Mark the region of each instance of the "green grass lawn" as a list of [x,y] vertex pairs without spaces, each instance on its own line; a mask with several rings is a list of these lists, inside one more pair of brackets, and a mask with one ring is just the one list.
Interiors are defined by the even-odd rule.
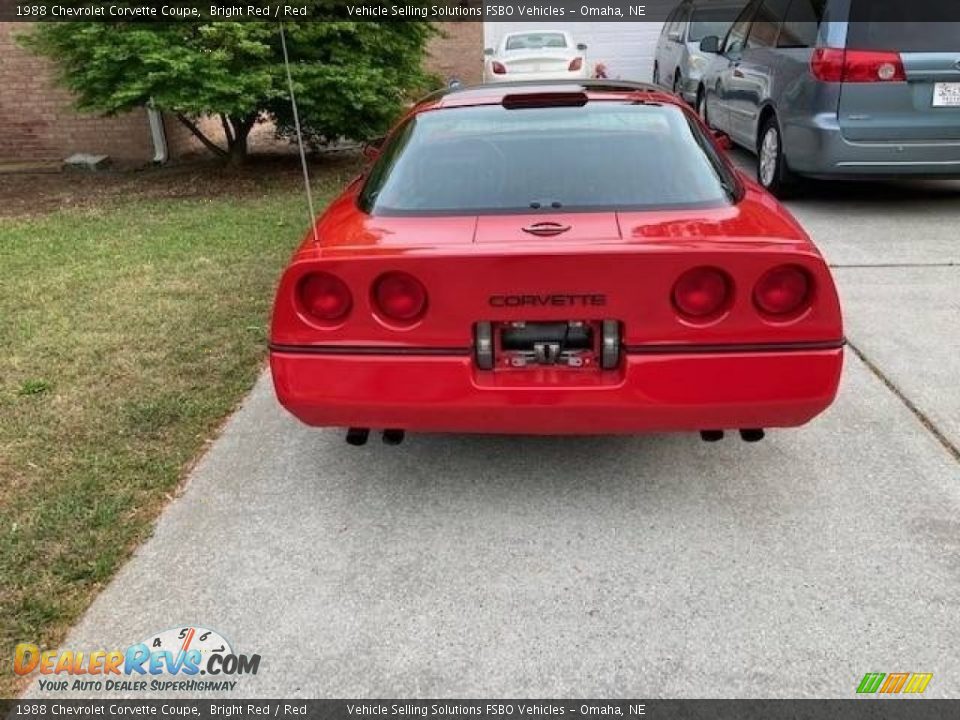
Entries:
[[[304,233],[307,217],[302,192],[288,176],[283,182],[250,180],[239,197],[226,182],[221,193],[201,198],[99,199],[95,206],[20,219],[0,219],[0,483],[0,652],[9,656],[0,663],[0,698],[21,689],[11,671],[14,644],[27,641],[52,649],[139,542],[149,534],[155,517],[176,491],[186,471],[251,386],[262,367],[272,293],[281,268]],[[315,194],[320,207],[356,172],[353,164],[340,162],[315,172]],[[139,181],[150,184],[149,172]]]

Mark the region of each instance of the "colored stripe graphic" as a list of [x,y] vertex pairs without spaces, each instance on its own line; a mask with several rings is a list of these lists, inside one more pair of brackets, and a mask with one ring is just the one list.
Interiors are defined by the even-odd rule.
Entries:
[[913,694],[919,694],[924,692],[932,679],[933,673],[914,673],[901,672],[892,674],[876,673],[866,673],[855,691],[859,694],[871,694],[875,693],[890,694],[908,693]]
[[914,673],[903,690],[904,693],[923,693],[933,676],[933,673]]
[[881,693],[892,694],[899,693],[909,677],[910,673],[892,673],[888,675],[879,692]]
[[858,693],[875,693],[886,675],[883,673],[866,673],[856,691]]

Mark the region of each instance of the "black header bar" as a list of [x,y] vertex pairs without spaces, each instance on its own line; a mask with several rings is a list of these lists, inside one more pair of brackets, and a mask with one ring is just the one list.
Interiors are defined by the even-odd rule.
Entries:
[[[0,0],[0,22],[67,21],[142,22],[194,22],[215,20],[244,21],[329,21],[344,20],[381,22],[416,21],[536,22],[555,21],[582,22],[663,22],[678,4],[679,0],[545,0],[541,2],[521,2],[485,0],[420,0],[372,2],[361,0],[354,2],[338,0],[146,0]],[[842,3],[852,2],[850,18],[877,22],[960,22],[960,1],[951,0],[837,0]],[[717,3],[716,16],[725,17],[735,14],[728,0],[706,0]]]

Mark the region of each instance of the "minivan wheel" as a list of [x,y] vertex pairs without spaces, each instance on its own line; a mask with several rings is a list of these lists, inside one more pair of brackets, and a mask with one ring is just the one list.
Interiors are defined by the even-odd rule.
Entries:
[[682,78],[678,70],[674,77],[672,89],[673,93],[679,96],[682,90],[681,83]]
[[782,198],[787,197],[794,188],[796,183],[796,178],[786,165],[783,149],[781,132],[776,117],[771,115],[765,122],[761,131],[758,149],[758,180],[763,187],[777,197]]
[[659,66],[655,63],[653,71],[653,85],[660,85],[659,70]]

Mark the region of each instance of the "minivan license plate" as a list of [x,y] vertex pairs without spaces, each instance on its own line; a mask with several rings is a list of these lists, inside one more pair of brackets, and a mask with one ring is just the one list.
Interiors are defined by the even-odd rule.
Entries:
[[933,107],[960,107],[960,83],[936,83],[934,87]]

